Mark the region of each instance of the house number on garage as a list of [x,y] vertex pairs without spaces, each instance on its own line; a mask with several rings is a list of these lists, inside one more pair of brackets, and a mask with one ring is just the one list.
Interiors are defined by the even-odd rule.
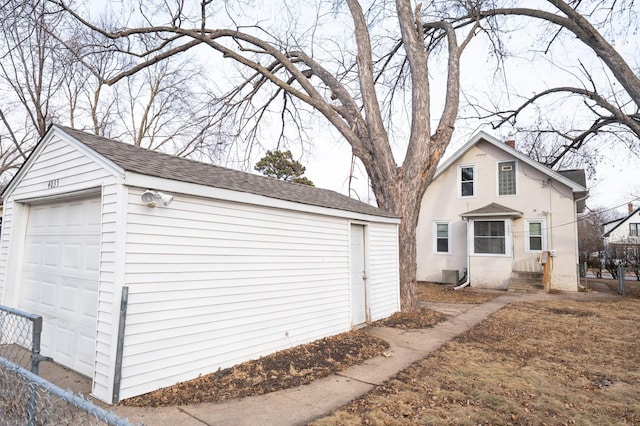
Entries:
[[59,187],[59,179],[48,180],[48,189],[51,189]]

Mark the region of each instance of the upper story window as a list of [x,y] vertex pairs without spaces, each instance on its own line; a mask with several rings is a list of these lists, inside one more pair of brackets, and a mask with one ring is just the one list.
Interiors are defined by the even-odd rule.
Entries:
[[506,254],[507,245],[506,242],[506,230],[505,221],[503,220],[483,221],[477,220],[473,222],[474,231],[473,235],[474,241],[474,254]]
[[436,253],[447,254],[451,252],[451,241],[450,222],[434,222],[434,252]]
[[504,162],[498,162],[498,195],[516,195],[516,161],[506,161]]
[[475,166],[471,165],[469,166],[459,166],[458,170],[459,170],[458,176],[459,180],[459,195],[463,197],[471,197],[475,195]]
[[640,236],[640,223],[630,223],[629,226],[629,236]]

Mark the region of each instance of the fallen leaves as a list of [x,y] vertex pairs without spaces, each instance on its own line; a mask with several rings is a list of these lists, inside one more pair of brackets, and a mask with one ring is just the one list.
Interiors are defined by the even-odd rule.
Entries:
[[499,291],[481,290],[477,290],[472,287],[468,287],[458,290],[454,290],[452,285],[441,284],[426,282],[418,282],[418,300],[423,301],[467,304],[475,304],[484,303],[504,293]]
[[225,370],[203,376],[165,388],[122,401],[120,405],[146,407],[152,407],[193,404],[205,402],[216,402],[253,395],[258,395],[305,384],[349,367],[381,354],[389,348],[387,343],[360,330],[356,330],[329,337],[272,354],[253,361],[246,362]]
[[421,329],[433,327],[436,324],[447,319],[447,316],[439,312],[423,308],[416,312],[399,312],[388,317],[372,323],[371,325],[375,327],[391,327],[403,329]]
[[[387,343],[360,330],[355,330],[288,349],[214,373],[122,401],[120,405],[144,407],[152,407],[193,404],[205,402],[218,402],[236,398],[262,394],[306,384],[357,364],[378,355],[390,357]],[[439,312],[424,309],[413,313],[398,313],[384,320],[378,321],[373,325],[403,328],[427,328],[447,318]]]

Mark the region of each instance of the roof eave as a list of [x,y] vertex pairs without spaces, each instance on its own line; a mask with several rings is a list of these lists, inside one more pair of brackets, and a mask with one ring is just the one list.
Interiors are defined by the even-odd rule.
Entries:
[[483,140],[506,152],[557,181],[558,181],[569,187],[575,193],[588,192],[587,188],[534,160],[491,135],[483,131],[480,131],[472,136],[470,140],[452,155],[452,156],[439,166],[434,175],[434,179],[441,174],[452,165],[474,145]]
[[523,217],[523,212],[498,212],[496,213],[464,213],[460,214],[460,217],[464,218],[487,217],[500,217],[519,218]]

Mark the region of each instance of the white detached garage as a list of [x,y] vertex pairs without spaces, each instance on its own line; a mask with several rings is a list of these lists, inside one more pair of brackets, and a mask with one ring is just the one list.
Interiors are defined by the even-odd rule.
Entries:
[[[397,231],[398,217],[329,190],[284,182],[154,152],[64,127],[52,125],[5,191],[0,266],[0,291],[2,303],[44,316],[42,353],[93,379],[93,395],[109,404],[274,352],[351,329],[355,326],[387,316],[399,310],[398,245]],[[151,196],[156,190],[174,198],[166,206],[163,199]]]

